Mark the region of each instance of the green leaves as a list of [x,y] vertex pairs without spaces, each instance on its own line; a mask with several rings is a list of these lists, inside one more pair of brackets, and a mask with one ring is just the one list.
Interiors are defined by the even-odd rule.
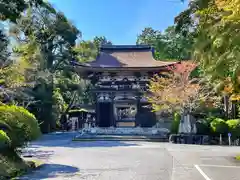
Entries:
[[10,21],[15,22],[17,21],[15,20],[19,18],[21,13],[27,6],[25,2],[25,0],[0,0],[0,20],[4,21],[9,19]]
[[95,60],[99,52],[99,48],[103,45],[110,45],[112,44],[111,41],[107,40],[106,37],[102,36],[95,36],[93,40],[86,41],[82,40],[76,44],[74,48],[73,47],[73,52],[76,59],[77,60],[80,62],[89,62]]
[[[65,105],[65,102],[62,95],[64,94],[58,87],[58,79],[65,78],[64,67],[69,64],[73,57],[72,47],[74,46],[76,40],[80,34],[80,31],[66,18],[64,14],[55,10],[49,3],[43,2],[40,0],[32,0],[25,3],[29,5],[27,7],[26,12],[21,15],[11,29],[11,34],[17,42],[13,52],[16,58],[21,65],[17,67],[21,69],[22,76],[14,76],[17,77],[24,77],[23,81],[27,84],[33,84],[33,87],[23,88],[20,90],[31,96],[34,103],[31,103],[30,108],[42,123],[44,132],[47,132],[51,129],[55,129],[56,123]],[[15,75],[18,69],[15,68],[14,71],[10,71]],[[70,76],[68,81],[71,81],[72,76]],[[6,83],[6,78],[2,81]],[[70,91],[68,86],[66,91]],[[4,77],[13,77],[11,76],[5,76],[5,72]]]
[[225,120],[219,118],[215,118],[210,124],[212,131],[219,134],[223,134],[227,133],[228,129],[228,127],[225,121]]
[[27,141],[35,140],[41,135],[37,120],[36,120],[35,116],[28,111],[22,107],[14,106],[1,105],[0,108],[0,116],[1,120],[7,124],[9,127],[10,125],[11,130],[6,130],[7,134],[11,140],[11,147],[15,148],[23,146]]
[[147,27],[143,30],[142,30],[141,34],[138,36],[136,44],[143,44],[152,45],[152,46],[156,44],[157,41],[155,40],[160,39],[161,33],[161,32],[150,27]]
[[[9,147],[11,143],[11,140],[6,133],[2,130],[0,130],[0,150],[3,148]],[[0,121],[0,125],[1,127],[1,123]]]
[[102,45],[110,45],[113,43],[111,41],[107,40],[108,39],[104,36],[95,36],[93,40],[94,45],[98,48]]
[[73,49],[73,51],[77,60],[80,62],[88,62],[93,60],[97,57],[98,51],[98,46],[91,41],[82,41],[78,43]]
[[137,39],[137,44],[144,44],[151,45],[154,49],[154,51],[155,59],[162,60],[181,60],[185,59],[189,60],[191,57],[193,39],[190,35],[186,37],[185,37],[181,34],[175,32],[175,26],[169,26],[162,34],[159,30],[155,30],[149,27],[144,29]]
[[[210,77],[211,82],[215,82],[218,83],[225,80],[227,77],[231,77],[232,79],[236,79],[236,74],[239,75],[239,71],[240,63],[239,59],[240,57],[240,42],[239,44],[240,37],[240,33],[238,33],[240,28],[239,11],[239,0],[228,1],[222,0],[198,0],[189,2],[189,8],[183,12],[175,19],[177,30],[182,33],[185,31],[189,32],[193,32],[195,42],[193,46],[193,56],[196,61],[200,63],[201,68],[203,71],[205,77]],[[236,87],[239,85],[232,85]]]

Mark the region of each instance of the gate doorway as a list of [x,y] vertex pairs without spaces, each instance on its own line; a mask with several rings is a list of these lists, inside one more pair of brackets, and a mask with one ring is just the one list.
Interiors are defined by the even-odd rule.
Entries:
[[99,115],[98,114],[99,120],[99,126],[102,127],[110,127],[111,125],[111,119],[112,115],[111,112],[112,114],[111,108],[112,110],[112,103],[110,102],[102,102],[98,104],[98,109],[99,107],[98,111]]

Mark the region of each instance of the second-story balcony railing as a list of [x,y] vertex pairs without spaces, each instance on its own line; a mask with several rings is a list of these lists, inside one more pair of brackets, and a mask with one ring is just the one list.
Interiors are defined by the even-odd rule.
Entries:
[[97,90],[121,90],[119,91],[124,90],[134,90],[141,91],[145,91],[147,90],[147,86],[145,85],[146,86],[142,85],[137,85],[134,84],[130,85],[96,85],[95,88]]

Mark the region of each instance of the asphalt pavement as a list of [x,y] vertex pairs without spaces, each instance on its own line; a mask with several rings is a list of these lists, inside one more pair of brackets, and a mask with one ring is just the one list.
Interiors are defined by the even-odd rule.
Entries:
[[21,177],[22,180],[38,180],[42,179],[55,180],[62,180],[66,179],[77,180],[163,180],[240,180],[240,163],[236,162],[233,157],[240,152],[240,147],[234,147],[208,146],[193,145],[173,144],[168,143],[148,142],[100,141],[90,142],[72,142],[71,140],[74,134],[70,133],[63,134],[45,135],[42,139],[31,144],[24,154],[31,154],[34,159],[38,159],[45,163],[42,168],[28,175]]

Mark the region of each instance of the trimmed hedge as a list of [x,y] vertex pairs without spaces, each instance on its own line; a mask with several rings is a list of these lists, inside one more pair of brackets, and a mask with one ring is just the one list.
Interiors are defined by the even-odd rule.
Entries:
[[15,148],[23,146],[26,142],[31,141],[37,139],[40,135],[41,134],[39,126],[37,121],[34,115],[32,114],[27,110],[25,108],[12,105],[11,106],[7,105],[1,105],[0,108],[0,117],[1,121],[5,122],[11,129],[12,130],[6,130],[6,132],[8,136],[11,140],[11,148]]
[[224,120],[220,118],[216,118],[210,123],[211,129],[213,132],[213,133],[220,134],[226,134],[228,131],[228,127],[225,120]]
[[10,132],[11,128],[5,121],[0,120],[0,130],[5,130],[3,131],[9,130]]
[[227,121],[226,122],[227,126],[228,124],[228,132],[229,132],[231,133],[233,138],[240,138],[240,120],[238,119],[232,119]]
[[201,119],[196,122],[197,132],[197,134],[202,135],[210,135],[212,130],[211,127],[211,125],[210,124],[213,119],[211,118],[207,118],[205,119]]
[[233,138],[239,138],[240,136],[240,119],[232,119],[225,121],[224,119],[213,117],[209,117],[206,122],[208,122],[210,124],[211,132],[208,132],[211,134],[216,135],[223,134],[221,135],[226,135],[230,132],[231,133]]
[[9,137],[7,135],[3,130],[0,130],[0,149],[3,149],[9,147],[11,143],[11,141]]
[[27,162],[26,162],[14,151],[7,149],[6,151],[2,151],[0,154],[0,180],[15,179],[15,177],[23,175],[23,174],[29,170],[30,170],[30,168]]

